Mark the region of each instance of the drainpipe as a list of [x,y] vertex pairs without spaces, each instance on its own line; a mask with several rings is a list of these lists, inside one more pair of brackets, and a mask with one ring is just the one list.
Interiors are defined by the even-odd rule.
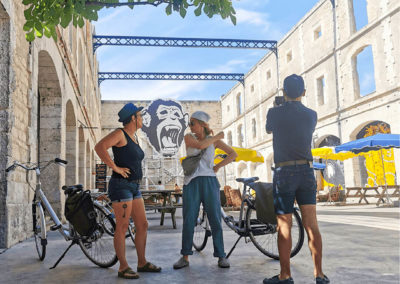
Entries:
[[336,15],[335,0],[330,0],[330,1],[332,5],[333,25],[334,45],[333,50],[335,69],[335,77],[336,93],[336,97],[337,109],[336,107],[337,117],[338,134],[340,141],[340,143],[343,143],[342,137],[341,120],[341,114],[340,109],[341,111],[339,94],[338,73],[338,67],[337,52],[336,47],[337,49],[337,26]]

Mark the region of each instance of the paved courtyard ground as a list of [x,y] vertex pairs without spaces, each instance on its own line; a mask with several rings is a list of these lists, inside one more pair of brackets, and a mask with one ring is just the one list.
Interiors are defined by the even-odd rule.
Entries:
[[[44,262],[38,261],[33,239],[31,238],[0,253],[0,283],[151,283],[230,283],[262,283],[263,278],[279,273],[279,262],[266,257],[257,250],[251,242],[246,244],[242,239],[230,258],[231,269],[221,269],[217,267],[217,260],[212,257],[212,241],[208,242],[207,246],[203,252],[194,254],[190,259],[190,267],[176,271],[171,266],[179,257],[181,238],[182,219],[178,211],[178,229],[173,230],[171,220],[168,216],[164,226],[159,226],[160,213],[148,212],[149,228],[147,258],[163,268],[160,274],[142,274],[139,280],[124,280],[116,278],[118,266],[107,269],[98,268],[85,257],[78,246],[73,247],[56,269],[49,270],[68,245],[56,231],[49,234],[48,252]],[[400,283],[399,252],[400,235],[399,208],[378,208],[374,205],[366,206],[322,206],[318,205],[319,222],[324,242],[324,253],[323,264],[325,273],[330,277],[332,283]],[[306,242],[299,254],[292,259],[292,273],[295,283],[315,283],[312,276],[313,270],[309,251]],[[224,231],[225,249],[229,250],[237,238],[236,234],[225,227]],[[136,253],[132,242],[127,238],[127,255],[131,266],[136,268]]]

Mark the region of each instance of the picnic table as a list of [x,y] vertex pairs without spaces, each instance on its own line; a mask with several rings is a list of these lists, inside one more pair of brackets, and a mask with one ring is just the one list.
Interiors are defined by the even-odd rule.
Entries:
[[176,229],[176,221],[175,217],[176,209],[182,207],[182,204],[173,203],[171,196],[175,193],[175,190],[142,190],[141,192],[144,197],[148,196],[152,196],[157,197],[162,196],[163,200],[162,203],[151,203],[145,204],[145,209],[148,210],[156,210],[161,213],[161,216],[160,225],[163,226],[164,222],[165,213],[170,213],[172,218],[173,228]]
[[[358,203],[362,203],[364,200],[366,204],[369,204],[368,197],[378,198],[377,205],[381,203],[385,203],[386,198],[392,198],[390,197],[399,198],[400,196],[400,185],[386,185],[388,186],[370,187],[346,187],[346,198],[359,198]],[[370,193],[372,190],[372,194]]]

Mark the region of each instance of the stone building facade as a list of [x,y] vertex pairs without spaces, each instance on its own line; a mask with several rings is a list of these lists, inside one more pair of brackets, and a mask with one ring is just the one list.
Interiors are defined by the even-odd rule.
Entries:
[[[266,116],[268,109],[273,106],[274,97],[279,94],[285,77],[294,73],[302,75],[305,81],[307,91],[302,103],[318,112],[318,121],[313,140],[314,147],[332,146],[360,138],[359,134],[371,125],[383,125],[393,133],[400,133],[400,65],[398,61],[400,57],[400,2],[396,0],[365,0],[368,23],[362,28],[357,28],[353,4],[362,0],[320,0],[278,43],[278,58],[271,52],[260,60],[245,77],[245,85],[237,84],[221,98],[222,124],[228,144],[258,149],[266,159],[265,164],[256,164],[241,162],[228,167],[228,184],[236,186],[234,177],[259,176],[261,180],[272,182],[271,166],[273,165],[272,134],[267,134],[265,130]],[[359,74],[357,72],[358,55],[366,48],[372,48],[372,55],[374,70],[375,91],[363,95],[360,90]],[[362,185],[365,181],[365,170],[360,159],[344,160],[344,177],[346,186]],[[400,182],[400,153],[396,149],[395,158],[398,185]]]
[[68,160],[68,166],[64,168],[53,165],[43,172],[41,180],[44,191],[59,217],[62,217],[64,196],[61,190],[61,185],[81,183],[88,187],[94,186],[94,175],[92,175],[95,163],[94,145],[101,135],[100,120],[100,94],[97,81],[98,64],[92,48],[92,40],[93,26],[87,21],[82,29],[77,29],[71,26],[66,29],[57,29],[58,41],[46,38],[37,39],[31,44],[26,41],[23,29],[24,19],[24,7],[21,1],[0,0],[0,173],[0,247],[8,247],[32,235],[32,218],[31,207],[36,178],[32,171],[28,174],[20,168],[11,173],[6,174],[4,170],[15,161],[33,163],[47,161],[57,157]]
[[[175,183],[182,187],[183,183],[183,171],[178,158],[186,156],[184,142],[175,156],[170,158],[163,158],[155,152],[142,131],[138,131],[139,143],[145,153],[145,158],[143,163],[144,177],[142,185],[142,189],[150,189],[156,185],[160,180],[167,189],[174,189]],[[102,101],[101,115],[102,136],[106,135],[117,128],[122,127],[122,124],[118,122],[117,112],[127,103],[132,102],[137,106],[147,107],[152,101],[108,101]],[[205,111],[211,115],[210,128],[216,133],[222,130],[221,125],[222,118],[221,111],[220,101],[190,101],[177,101],[182,105],[183,111],[190,115],[197,110],[201,110]],[[188,132],[189,128],[185,130]]]

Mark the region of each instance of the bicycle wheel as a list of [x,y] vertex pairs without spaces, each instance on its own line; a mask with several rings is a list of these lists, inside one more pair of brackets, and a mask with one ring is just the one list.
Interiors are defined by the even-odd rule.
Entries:
[[36,249],[40,260],[43,261],[45,257],[46,253],[47,238],[46,237],[46,230],[45,217],[43,209],[40,203],[33,203],[32,205],[33,223],[33,229]]
[[[279,260],[279,254],[278,250],[277,241],[278,234],[276,228],[278,226],[270,224],[265,224],[257,220],[256,213],[255,209],[248,208],[246,216],[246,220],[248,228],[250,228],[249,236],[254,245],[264,254],[274,259]],[[300,251],[304,241],[304,230],[299,213],[296,209],[293,214],[293,219],[291,232],[292,240],[292,246],[290,258],[294,256]]]
[[112,217],[106,214],[100,206],[94,203],[98,228],[95,232],[91,238],[86,239],[80,238],[79,240],[79,244],[84,254],[95,264],[101,267],[105,268],[113,266],[118,260],[114,249],[113,240],[114,234],[109,232],[115,232],[115,223]]
[[128,235],[127,238],[129,235],[132,241],[134,245],[135,243],[135,236],[136,230],[134,225],[131,221],[128,227]]
[[206,213],[201,206],[199,212],[199,213],[194,230],[193,243],[193,247],[198,251],[202,251],[205,247],[207,243],[208,238],[211,234],[211,233],[208,227],[208,222]]

